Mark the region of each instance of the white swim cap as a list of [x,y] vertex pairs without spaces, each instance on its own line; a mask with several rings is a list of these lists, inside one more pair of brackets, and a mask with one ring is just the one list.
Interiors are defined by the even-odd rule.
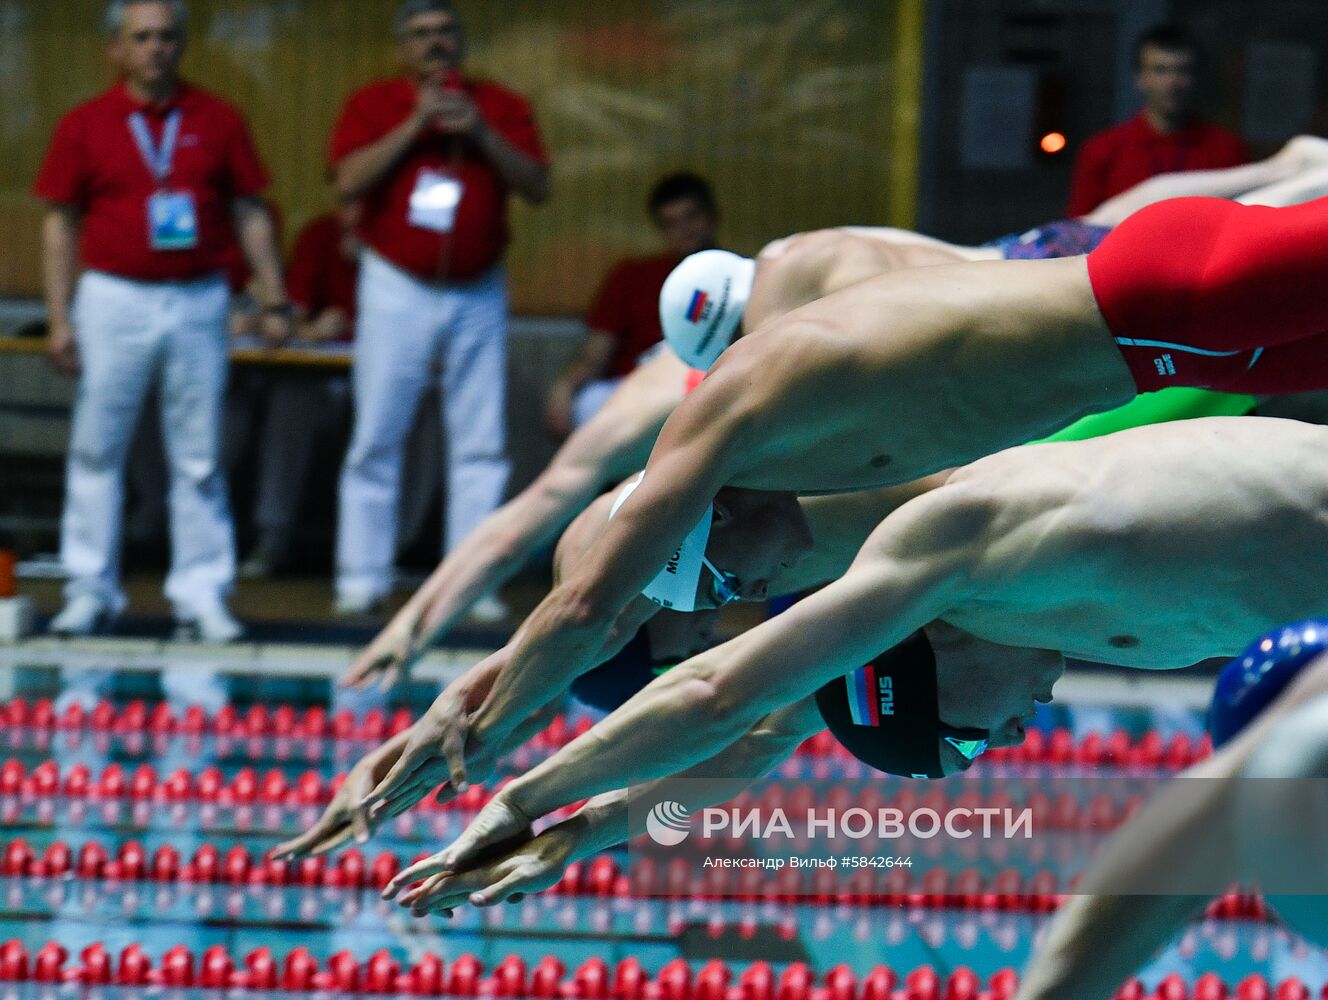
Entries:
[[[687,535],[664,567],[640,593],[658,606],[674,611],[689,612],[696,610],[696,597],[703,567],[703,561],[713,520],[713,503],[701,520]],[[645,478],[643,472],[622,488],[612,506],[609,517],[612,518]]]
[[708,369],[735,338],[754,282],[756,262],[727,251],[712,249],[693,254],[681,262],[665,281],[660,294],[660,316],[665,339],[680,358],[693,368]]

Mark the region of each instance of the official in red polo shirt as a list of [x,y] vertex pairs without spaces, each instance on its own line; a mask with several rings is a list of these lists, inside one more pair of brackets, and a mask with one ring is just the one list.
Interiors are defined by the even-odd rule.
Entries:
[[1158,25],[1141,35],[1135,46],[1136,85],[1145,98],[1144,108],[1131,120],[1093,136],[1084,143],[1076,160],[1067,212],[1072,218],[1090,213],[1109,198],[1156,174],[1231,167],[1247,162],[1248,152],[1240,136],[1200,118],[1193,106],[1200,51],[1196,40],[1184,28],[1174,25]]
[[394,24],[404,76],[375,83],[349,97],[331,138],[331,168],[342,197],[361,202],[363,243],[353,384],[357,419],[342,473],[337,561],[337,608],[347,614],[372,610],[391,589],[403,447],[417,405],[431,380],[442,385],[448,457],[446,547],[456,546],[502,499],[508,474],[505,440],[507,286],[502,261],[508,238],[507,202],[510,191],[538,204],[549,195],[548,162],[530,106],[522,97],[500,86],[463,75],[464,37],[460,16],[449,0],[408,0],[399,7]]
[[80,374],[69,455],[61,553],[69,577],[65,607],[51,625],[57,634],[89,634],[113,620],[125,607],[118,566],[126,452],[136,419],[151,386],[158,386],[170,473],[172,561],[165,589],[183,634],[227,642],[242,632],[224,604],[235,574],[233,532],[219,456],[226,367],[227,252],[237,238],[254,271],[265,337],[283,339],[291,329],[271,220],[258,198],[268,179],[241,114],[226,102],[180,79],[178,68],[185,44],[186,8],[181,0],[114,0],[106,9],[109,55],[121,78],[109,91],[73,109],[59,123],[33,190],[47,205],[43,235],[51,359],[61,371]]
[[663,340],[658,301],[665,279],[686,256],[715,246],[718,215],[712,189],[704,179],[692,173],[676,173],[663,178],[652,188],[646,207],[665,244],[664,253],[621,261],[609,271],[587,316],[588,337],[580,352],[555,381],[546,400],[545,421],[550,432],[561,439],[590,420],[644,354]]

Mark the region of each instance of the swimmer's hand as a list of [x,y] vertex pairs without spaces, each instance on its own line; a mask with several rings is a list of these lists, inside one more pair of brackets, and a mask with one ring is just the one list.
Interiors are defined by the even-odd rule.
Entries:
[[398,807],[409,808],[445,781],[447,786],[439,792],[439,801],[464,792],[471,779],[484,780],[495,763],[471,737],[471,719],[488,694],[505,658],[501,649],[456,680],[441,693],[423,716],[407,731],[404,748],[395,764],[367,794],[361,805],[368,808],[384,802],[394,814]]
[[[422,879],[433,886],[440,886],[447,879],[461,878],[466,887],[474,882],[476,888],[487,877],[494,884],[488,873],[498,862],[502,862],[515,852],[529,859],[530,821],[502,802],[502,793],[498,793],[477,815],[457,842],[401,871],[382,891],[382,899],[393,899],[403,888]],[[461,862],[452,862],[457,846],[474,830],[483,830],[483,841],[467,848],[463,853]],[[534,872],[523,863],[517,866],[506,865],[498,878],[516,880]],[[418,886],[401,897],[401,905],[416,908],[416,916],[423,916],[430,908],[414,907],[424,886]]]
[[341,686],[354,689],[368,688],[376,681],[382,689],[387,690],[407,679],[411,667],[426,651],[428,646],[424,629],[424,609],[415,607],[413,601],[404,605],[384,628],[353,662],[341,679]]
[[474,906],[489,907],[503,902],[517,903],[527,895],[544,891],[557,884],[575,857],[580,836],[565,824],[560,824],[502,853],[492,860],[461,873],[441,873],[428,877],[423,884],[402,897],[401,905],[410,907],[414,916],[438,913],[450,917],[454,909],[468,902]]
[[529,827],[535,817],[527,815],[504,789],[496,794],[481,810],[452,845],[421,863],[423,871],[430,873],[458,873],[480,864],[489,853],[519,835],[521,831]]
[[359,844],[368,841],[378,823],[405,810],[392,811],[392,806],[382,805],[371,809],[360,804],[369,792],[397,761],[406,744],[407,734],[403,732],[389,740],[358,762],[352,769],[317,822],[305,833],[276,846],[270,855],[276,860],[293,860],[330,851],[354,837]]

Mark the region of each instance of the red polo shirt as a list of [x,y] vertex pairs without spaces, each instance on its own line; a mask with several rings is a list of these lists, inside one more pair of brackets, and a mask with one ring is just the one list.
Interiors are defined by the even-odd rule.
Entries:
[[659,297],[664,281],[681,260],[672,254],[625,260],[614,266],[603,282],[586,320],[589,329],[613,336],[615,347],[606,377],[620,377],[635,369],[640,355],[663,339],[659,307]]
[[[235,239],[231,210],[233,199],[255,196],[268,185],[267,174],[241,114],[227,102],[183,82],[172,99],[158,106],[139,103],[122,84],[72,110],[60,120],[33,189],[36,196],[48,202],[77,207],[82,217],[80,252],[83,267],[141,281],[187,280],[224,270]],[[188,250],[152,250],[149,240],[146,202],[159,186],[134,141],[128,121],[133,112],[144,111],[154,142],[160,143],[166,118],[177,107],[183,114],[168,189],[193,193],[197,213],[198,243]]]
[[[367,246],[391,263],[426,280],[469,280],[483,275],[501,260],[508,242],[507,184],[476,146],[466,139],[431,129],[421,135],[391,172],[363,197],[360,232]],[[330,163],[333,168],[350,154],[375,143],[407,120],[417,104],[417,88],[409,79],[399,78],[375,83],[350,96],[331,136]],[[546,164],[548,160],[529,103],[517,94],[492,83],[468,80],[462,83],[484,120],[518,149]],[[446,174],[462,182],[462,194],[452,230],[446,234],[413,225],[408,221],[410,196],[423,169]]]
[[1083,145],[1076,161],[1067,212],[1072,217],[1085,215],[1113,196],[1148,178],[1162,173],[1231,167],[1247,162],[1248,152],[1242,139],[1228,130],[1199,119],[1176,131],[1164,134],[1155,129],[1141,111],[1127,122],[1092,136]]
[[336,307],[350,319],[352,329],[357,311],[358,262],[344,255],[342,230],[336,214],[328,213],[312,220],[304,226],[298,235],[287,273],[287,289],[291,301],[308,311],[311,318],[316,318],[324,309]]

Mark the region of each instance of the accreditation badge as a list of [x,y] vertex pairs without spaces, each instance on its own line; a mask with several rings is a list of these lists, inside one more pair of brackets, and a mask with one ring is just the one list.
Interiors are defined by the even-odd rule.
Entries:
[[150,248],[155,251],[190,250],[198,246],[198,220],[195,198],[192,192],[160,190],[149,197],[147,204],[148,226]]
[[408,221],[411,225],[439,233],[450,233],[454,227],[457,210],[464,191],[462,182],[456,178],[424,167],[417,176],[415,187],[410,197]]

